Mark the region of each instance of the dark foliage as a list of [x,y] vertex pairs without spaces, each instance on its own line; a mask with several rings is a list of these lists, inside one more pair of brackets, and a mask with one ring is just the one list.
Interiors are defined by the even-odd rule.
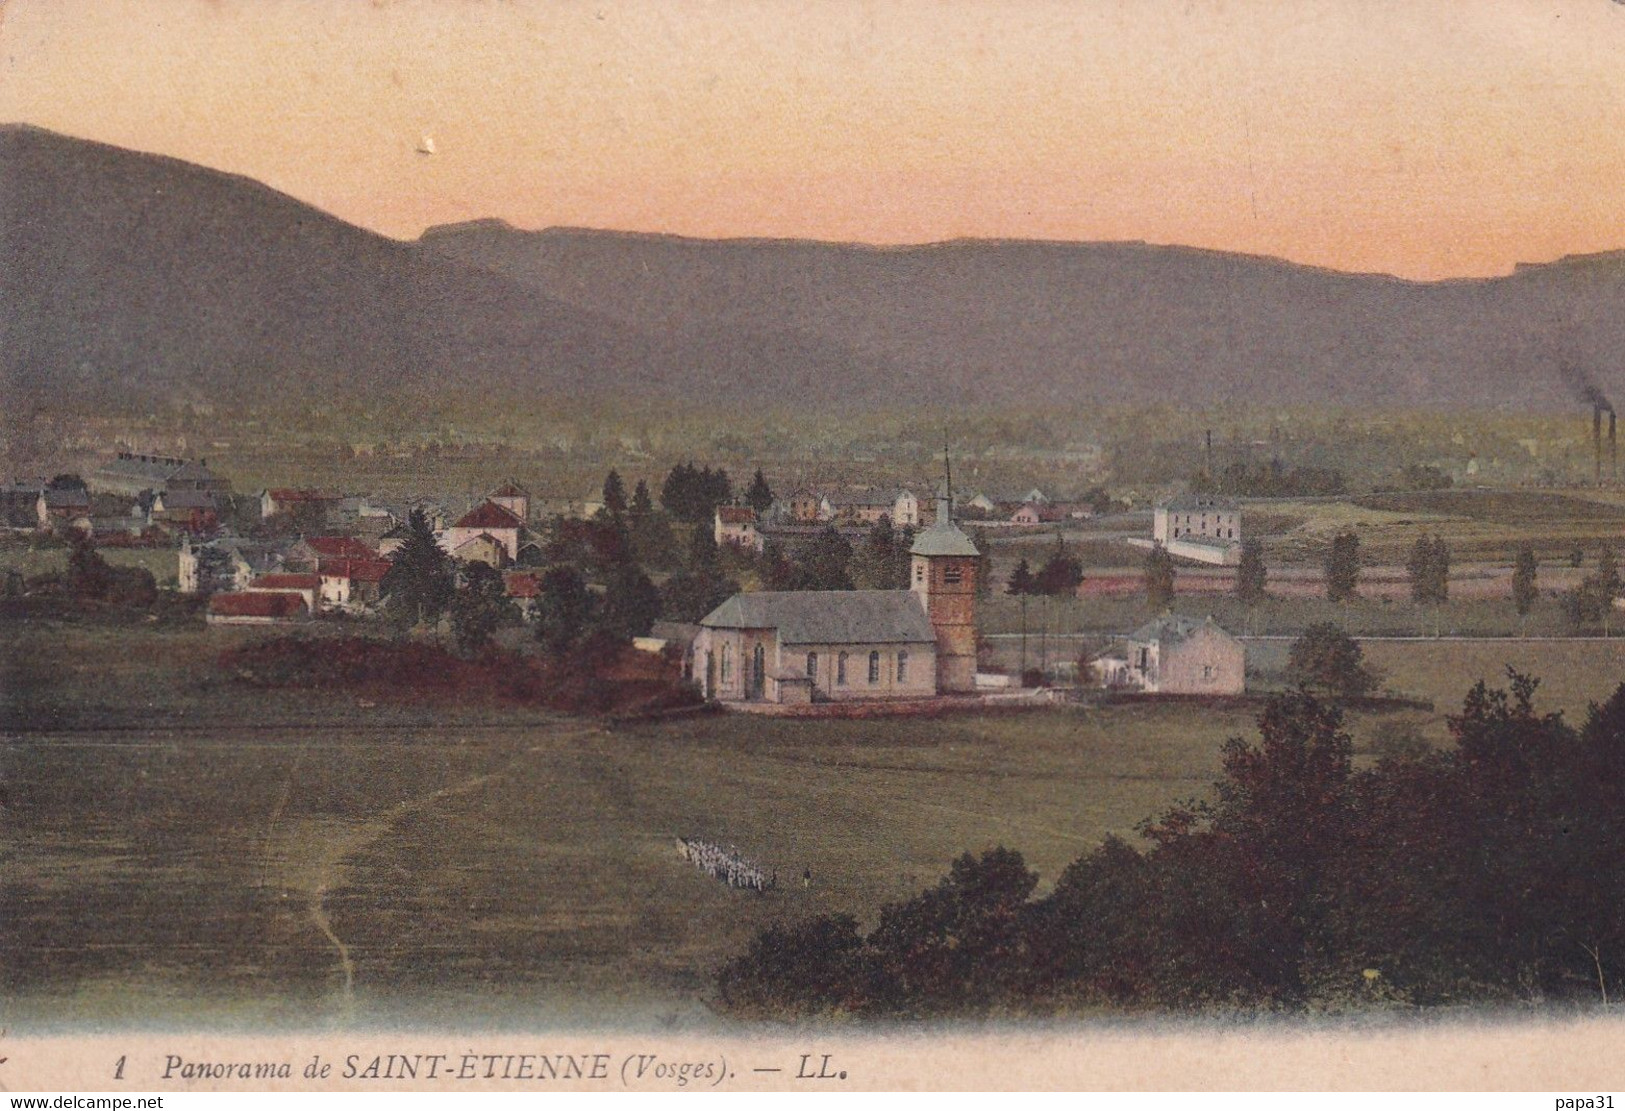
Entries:
[[1336,602],[1346,601],[1357,595],[1360,566],[1360,546],[1358,536],[1352,532],[1343,532],[1335,536],[1325,556],[1324,568],[1327,599]]
[[1450,554],[1449,545],[1439,536],[1422,536],[1415,541],[1407,560],[1407,570],[1410,580],[1412,600],[1419,604],[1439,605],[1448,601]]
[[390,568],[385,574],[380,585],[386,613],[400,625],[432,624],[438,621],[450,604],[456,588],[450,557],[440,548],[429,520],[422,510],[413,509],[408,518],[408,536],[392,555]]
[[759,467],[755,472],[751,483],[745,495],[745,503],[755,510],[758,514],[766,513],[772,506],[775,500],[773,492],[762,471]]
[[1127,1007],[1172,1010],[1336,1008],[1525,1001],[1597,1002],[1625,976],[1625,684],[1578,729],[1533,709],[1534,681],[1512,673],[1509,691],[1477,685],[1449,721],[1454,748],[1394,751],[1373,770],[1356,772],[1340,710],[1303,692],[1276,698],[1260,715],[1256,743],[1234,739],[1225,746],[1222,777],[1207,800],[1183,804],[1142,825],[1143,853],[1115,837],[1070,865],[1047,897],[1031,900],[1034,877],[1008,849],[960,859],[938,887],[884,910],[874,931],[862,936],[850,918],[826,918],[770,931],[720,974],[721,1001],[740,1013],[771,1017],[826,1013],[920,1017]]
[[714,471],[709,467],[696,469],[692,463],[681,463],[672,469],[662,486],[661,505],[674,519],[698,525],[709,524],[717,506],[727,503],[732,499],[732,486],[726,471],[720,468]]
[[1318,623],[1308,627],[1292,645],[1289,656],[1287,675],[1290,682],[1338,697],[1357,697],[1367,694],[1376,687],[1379,678],[1365,665],[1363,651],[1355,640],[1332,623]]
[[1513,569],[1511,590],[1515,608],[1520,616],[1526,616],[1531,610],[1539,595],[1537,579],[1538,565],[1534,552],[1529,546],[1520,547],[1516,556]]
[[507,597],[501,573],[482,561],[472,561],[462,569],[462,581],[454,593],[450,606],[451,627],[458,646],[466,652],[478,651],[488,646],[499,628],[517,622],[518,614]]
[[1172,557],[1161,544],[1155,544],[1146,557],[1144,568],[1144,578],[1148,605],[1154,609],[1164,609],[1172,603],[1175,591],[1175,566]]
[[1249,606],[1262,602],[1266,598],[1267,570],[1264,562],[1262,542],[1255,538],[1243,540],[1237,574],[1236,593],[1238,600]]

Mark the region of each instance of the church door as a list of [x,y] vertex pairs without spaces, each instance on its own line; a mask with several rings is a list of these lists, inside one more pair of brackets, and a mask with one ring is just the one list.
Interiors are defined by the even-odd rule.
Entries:
[[750,681],[750,697],[754,700],[762,700],[765,690],[765,650],[763,645],[758,644],[754,651]]

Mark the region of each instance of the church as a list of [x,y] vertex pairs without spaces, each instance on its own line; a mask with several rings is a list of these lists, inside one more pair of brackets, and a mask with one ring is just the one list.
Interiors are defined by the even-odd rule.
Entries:
[[692,648],[693,674],[708,701],[795,703],[930,697],[941,694],[969,694],[976,688],[976,580],[980,555],[970,538],[951,521],[947,495],[939,497],[936,522],[917,536],[910,550],[910,586],[908,590],[755,592],[734,595],[701,620]]

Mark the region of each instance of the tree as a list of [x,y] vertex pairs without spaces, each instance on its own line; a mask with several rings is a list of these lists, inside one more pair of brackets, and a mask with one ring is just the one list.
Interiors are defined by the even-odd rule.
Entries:
[[399,623],[407,626],[436,623],[450,604],[455,588],[450,557],[440,548],[426,514],[421,509],[413,509],[409,515],[407,526],[408,535],[391,557],[391,566],[381,581],[380,590],[387,612]]
[[648,518],[653,510],[653,506],[647,482],[640,478],[636,484],[629,511],[634,527]]
[[1175,582],[1176,570],[1172,557],[1161,544],[1156,543],[1146,557],[1144,575],[1148,604],[1151,608],[1160,610],[1171,605],[1175,594]]
[[475,652],[487,646],[498,629],[516,618],[517,614],[507,596],[501,573],[483,561],[473,561],[463,567],[461,585],[457,588],[450,602],[450,619],[453,634],[459,647],[466,652]]
[[1515,559],[1512,576],[1512,595],[1515,608],[1520,617],[1526,617],[1533,607],[1538,597],[1538,586],[1537,582],[1538,564],[1534,553],[1528,545],[1520,548]]
[[1407,571],[1409,575],[1413,602],[1424,605],[1440,605],[1448,601],[1448,587],[1450,552],[1447,544],[1440,537],[1430,537],[1423,535],[1416,540],[1407,559]]
[[1022,558],[1008,580],[1006,593],[1010,595],[1024,597],[1035,593],[1033,576],[1027,559]]
[[712,529],[698,524],[691,534],[687,562],[688,570],[696,572],[715,572],[719,566],[720,554]]
[[661,616],[661,594],[657,587],[640,569],[633,565],[624,565],[614,573],[607,584],[598,625],[619,639],[625,640],[648,635],[653,623]]
[[1052,597],[1065,597],[1074,595],[1083,578],[1082,563],[1068,554],[1058,534],[1055,549],[1035,577],[1034,584],[1037,593]]
[[671,621],[686,623],[696,623],[739,590],[739,584],[713,569],[695,571],[685,570],[670,577],[660,589],[662,616]]
[[1264,562],[1262,542],[1255,538],[1243,540],[1237,574],[1236,593],[1238,599],[1245,605],[1252,606],[1261,602],[1266,598],[1267,569]]
[[832,524],[819,532],[807,546],[800,561],[798,590],[853,590],[854,585],[850,572],[852,549],[849,543]]
[[887,590],[895,588],[896,555],[895,550],[896,536],[889,516],[883,515],[871,528],[857,556],[851,577],[861,589]]
[[751,483],[745,495],[745,502],[759,514],[765,514],[772,506],[775,500],[774,495],[761,469],[759,467],[755,472]]
[[624,483],[616,470],[611,469],[606,476],[602,490],[604,509],[612,517],[618,519],[625,515],[628,507]]
[[1361,697],[1377,687],[1378,678],[1364,662],[1363,651],[1353,638],[1332,623],[1318,623],[1308,627],[1290,649],[1287,675],[1291,682],[1341,697]]
[[540,578],[536,610],[536,636],[547,650],[560,655],[576,644],[591,622],[596,606],[595,599],[579,571],[571,565],[561,564],[549,568]]
[[1346,531],[1335,536],[1326,555],[1324,567],[1327,599],[1336,602],[1346,601],[1356,596],[1360,569],[1359,540],[1357,534]]

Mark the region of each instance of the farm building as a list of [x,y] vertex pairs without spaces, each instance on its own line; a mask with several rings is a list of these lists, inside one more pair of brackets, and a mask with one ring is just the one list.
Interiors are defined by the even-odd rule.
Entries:
[[1245,649],[1241,642],[1220,627],[1210,617],[1203,621],[1169,614],[1146,624],[1093,661],[1097,676],[1104,686],[1167,694],[1239,694],[1245,692]]
[[256,625],[290,623],[309,617],[309,611],[300,593],[276,591],[266,592],[249,591],[241,593],[220,593],[210,597],[206,620],[209,625]]

